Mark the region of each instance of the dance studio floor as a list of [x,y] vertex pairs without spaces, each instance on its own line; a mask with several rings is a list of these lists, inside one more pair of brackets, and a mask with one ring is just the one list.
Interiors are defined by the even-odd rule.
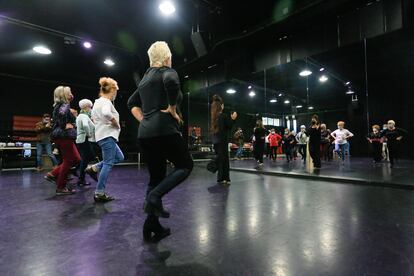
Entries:
[[165,204],[172,214],[171,219],[161,221],[172,228],[172,235],[156,245],[143,244],[141,231],[144,215],[140,209],[145,189],[146,172],[137,170],[136,166],[114,168],[107,190],[118,199],[105,205],[95,205],[92,199],[93,189],[84,189],[74,196],[55,197],[53,185],[42,180],[42,175],[29,171],[1,172],[0,177],[0,275],[215,275],[413,275],[414,268],[414,191],[362,185],[338,184],[334,182],[321,181],[237,172],[232,172],[232,185],[228,188],[216,185],[214,175],[208,174],[199,163],[189,179],[165,198]]
[[300,158],[288,164],[283,156],[275,162],[265,159],[263,167],[257,170],[257,163],[253,160],[235,160],[231,162],[231,168],[236,171],[246,172],[263,173],[280,176],[287,176],[311,179],[346,182],[358,184],[366,184],[388,186],[397,188],[414,189],[414,161],[410,160],[399,160],[396,164],[393,169],[390,168],[389,163],[385,162],[384,163],[374,164],[370,158],[352,158],[344,163],[338,161],[322,162],[322,170],[316,170],[310,169],[304,165]]

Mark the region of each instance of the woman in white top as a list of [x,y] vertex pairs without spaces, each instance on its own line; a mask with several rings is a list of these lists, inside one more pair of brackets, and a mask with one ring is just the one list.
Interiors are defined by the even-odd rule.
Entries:
[[115,199],[114,198],[105,194],[105,188],[106,182],[113,165],[123,161],[125,157],[117,144],[120,132],[119,115],[113,104],[117,94],[118,88],[117,82],[113,79],[104,77],[99,80],[100,88],[100,98],[95,101],[92,111],[92,120],[95,124],[95,138],[102,151],[103,161],[91,166],[86,169],[86,172],[96,179],[97,174],[99,171],[99,176],[94,198],[95,202],[107,202]]
[[81,110],[79,114],[76,119],[77,137],[76,142],[81,158],[80,168],[80,173],[78,181],[78,186],[87,186],[91,184],[85,181],[85,170],[87,167],[88,163],[92,161],[96,156],[92,148],[91,142],[95,142],[94,136],[95,128],[94,124],[91,119],[91,110],[93,105],[91,101],[87,99],[82,99],[84,100],[79,101],[79,106]]
[[345,151],[347,147],[348,143],[348,139],[354,136],[349,130],[345,129],[344,128],[345,124],[343,121],[339,121],[337,124],[338,129],[331,133],[331,135],[335,140],[335,150],[334,150],[339,156],[342,160],[345,160]]

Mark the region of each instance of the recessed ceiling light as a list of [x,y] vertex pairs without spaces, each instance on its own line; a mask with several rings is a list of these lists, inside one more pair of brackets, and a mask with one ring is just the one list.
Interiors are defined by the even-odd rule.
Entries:
[[347,85],[352,84],[350,83],[352,82],[348,81],[344,84]]
[[88,49],[90,49],[92,46],[93,45],[89,42],[87,41],[86,40],[83,44],[84,47]]
[[299,73],[300,76],[304,77],[308,76],[312,74],[312,71],[311,71],[307,69],[304,70]]
[[252,89],[252,86],[250,85],[249,84],[248,89]]
[[309,110],[313,110],[315,108],[313,106],[309,106],[308,108]]
[[168,1],[163,1],[159,6],[159,8],[163,14],[168,16],[169,15],[173,14],[176,10],[175,7],[172,2]]
[[350,87],[346,93],[347,95],[351,95],[355,93]]
[[320,72],[324,71],[326,69],[322,67],[322,68],[319,69]]
[[285,104],[289,104],[291,102],[289,100],[285,100],[284,102]]
[[253,97],[257,94],[253,91],[250,91],[249,94],[250,97]]
[[112,59],[108,58],[107,58],[104,60],[104,64],[108,65],[106,66],[111,66],[115,65],[114,61]]
[[236,93],[236,90],[230,88],[230,89],[227,90],[226,93],[231,94],[232,94]]
[[39,54],[45,55],[49,55],[53,52],[50,49],[44,46],[38,45],[40,46],[37,46],[33,47],[33,51],[34,51]]
[[304,106],[300,105],[297,105],[296,108],[302,108]]
[[277,99],[272,99],[268,102],[272,103],[276,103],[277,101]]
[[321,81],[322,83],[327,81],[328,79],[328,77],[324,75],[322,75],[319,79],[320,83]]
[[284,95],[282,94],[281,92],[278,96],[280,97]]

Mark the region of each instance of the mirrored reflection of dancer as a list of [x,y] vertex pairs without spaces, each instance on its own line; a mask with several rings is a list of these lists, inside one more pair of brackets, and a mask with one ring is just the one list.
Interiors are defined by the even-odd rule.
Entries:
[[367,135],[367,139],[371,146],[371,149],[374,162],[377,163],[381,161],[382,159],[382,140],[379,125],[373,125],[372,128],[372,132]]
[[395,160],[397,160],[399,156],[400,145],[403,138],[407,133],[407,131],[403,129],[399,128],[396,127],[396,124],[394,120],[389,120],[387,125],[387,129],[385,130],[381,133],[382,137],[385,137],[386,140],[389,153],[390,165],[392,169],[394,166]]
[[79,168],[79,173],[78,186],[87,186],[91,183],[85,181],[85,170],[90,162],[94,160],[96,155],[95,154],[91,142],[95,142],[95,126],[91,119],[91,111],[93,105],[91,101],[87,99],[84,99],[79,102],[79,106],[81,110],[79,115],[77,116],[76,121],[77,137],[76,142],[81,158],[81,162]]
[[52,141],[58,146],[63,162],[45,176],[46,181],[57,182],[56,195],[69,195],[77,192],[69,185],[67,185],[67,179],[69,171],[72,166],[77,166],[80,160],[80,157],[77,149],[75,145],[76,134],[75,123],[75,118],[70,109],[70,103],[74,98],[70,88],[66,86],[58,86],[54,92],[54,108],[52,117],[53,125],[53,129],[51,135]]
[[326,161],[330,161],[331,159],[331,155],[329,149],[330,149],[331,141],[331,134],[330,130],[327,129],[326,124],[322,124],[320,125],[321,131],[321,158],[322,158]]
[[271,129],[271,131],[268,137],[270,145],[270,158],[275,162],[277,159],[277,153],[280,142],[281,144],[282,137],[274,130],[276,129]]
[[303,162],[306,163],[306,158],[308,138],[306,132],[306,127],[307,126],[303,125],[299,128],[301,129],[299,133],[295,136],[298,146],[298,150],[302,157]]
[[114,197],[110,196],[105,192],[107,180],[114,165],[123,161],[125,157],[117,144],[120,132],[119,115],[113,103],[116,98],[118,89],[119,89],[116,81],[110,78],[103,77],[99,79],[100,89],[100,98],[95,101],[92,111],[92,119],[95,124],[95,138],[102,151],[103,161],[89,167],[85,170],[92,178],[96,179],[99,171],[99,176],[94,197],[95,202],[99,202],[103,203],[114,200]]
[[286,128],[283,135],[282,140],[283,145],[282,147],[284,152],[286,156],[286,160],[288,163],[292,161],[293,157],[293,150],[295,141],[295,137],[292,133],[288,128]]
[[232,129],[233,123],[237,117],[237,113],[233,112],[230,117],[223,112],[224,108],[224,104],[222,99],[219,95],[214,95],[211,106],[211,131],[213,135],[213,140],[214,148],[216,155],[216,160],[218,168],[217,182],[222,184],[226,184],[230,182],[230,177],[229,154],[228,143],[229,143],[228,132]]
[[262,120],[257,120],[256,122],[256,126],[253,131],[254,139],[253,147],[254,153],[254,157],[260,167],[263,165],[263,157],[265,149],[265,140],[267,132],[264,126],[263,125]]
[[309,138],[309,153],[312,159],[314,166],[315,170],[321,168],[320,148],[321,136],[321,131],[320,126],[319,119],[317,115],[313,115],[310,126],[309,127],[307,131]]
[[[168,218],[170,214],[163,208],[162,198],[173,189],[187,178],[193,169],[193,161],[186,144],[180,132],[182,121],[178,107],[182,100],[179,78],[177,72],[171,68],[172,62],[172,54],[166,42],[154,42],[148,50],[150,65],[139,84],[138,88],[128,100],[128,107],[135,118],[140,122],[138,136],[141,147],[147,162],[150,177],[144,206],[144,210],[148,215],[143,227],[143,237],[145,241],[154,242],[158,241],[170,234],[170,229],[162,227],[158,217]],[[174,166],[173,171],[166,176],[168,159]]]
[[346,150],[348,147],[348,139],[354,136],[350,131],[344,128],[346,122],[340,121],[337,124],[338,129],[332,132],[331,135],[335,140],[335,151],[342,160],[343,161],[345,160],[345,156]]

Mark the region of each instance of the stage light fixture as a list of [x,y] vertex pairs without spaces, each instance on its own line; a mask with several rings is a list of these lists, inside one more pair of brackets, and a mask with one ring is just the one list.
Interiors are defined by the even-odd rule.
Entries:
[[250,91],[249,94],[250,97],[253,97],[257,94],[253,91]]
[[272,103],[276,103],[277,101],[277,99],[272,99],[268,102]]
[[304,77],[308,76],[312,74],[312,71],[311,71],[307,69],[304,70],[299,73],[300,76]]
[[50,49],[45,46],[39,45],[34,47],[33,46],[33,51],[39,54],[45,55],[49,55],[53,52]]
[[237,91],[231,88],[229,89],[227,89],[226,93],[231,94],[237,93],[235,92]]
[[83,45],[86,49],[90,49],[92,46],[92,44],[90,42],[86,41],[83,43]]
[[108,67],[109,65],[110,67],[115,65],[114,61],[110,58],[106,58],[104,61],[104,65],[105,63]]
[[167,16],[172,15],[176,11],[175,7],[171,1],[162,1],[164,2],[160,3],[159,8],[162,13]]
[[319,81],[323,83],[327,81],[328,79],[328,77],[324,75],[322,75],[319,79]]

